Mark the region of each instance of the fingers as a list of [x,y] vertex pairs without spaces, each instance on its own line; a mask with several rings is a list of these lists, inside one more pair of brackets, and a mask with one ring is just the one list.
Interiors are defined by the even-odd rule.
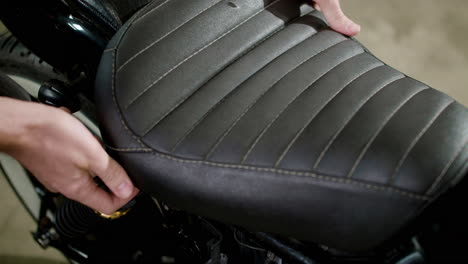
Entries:
[[[83,170],[83,174],[79,177],[81,180],[71,188],[67,190],[69,193],[61,193],[69,198],[77,201],[100,212],[107,214],[111,214],[126,204],[138,194],[139,190],[135,188],[124,169],[104,151],[100,145],[91,157],[91,162],[88,170]],[[104,182],[111,192],[109,192],[98,186],[89,174],[95,174]]]
[[88,176],[83,181],[75,190],[71,190],[67,193],[62,193],[67,197],[74,200],[79,202],[93,209],[106,214],[111,214],[123,206],[127,203],[138,193],[138,189],[134,189],[127,198],[123,199],[109,193],[104,190],[96,185],[92,178]]
[[128,199],[136,190],[124,169],[114,160],[110,157],[99,142],[97,138],[88,133],[93,137],[87,140],[87,145],[85,148],[88,158],[88,167],[86,168],[90,173],[99,177],[114,195],[122,199]]
[[[124,169],[114,160],[106,152],[95,137],[88,137],[90,138],[86,141],[87,145],[85,148],[88,156],[88,167],[84,169],[87,173],[86,187],[81,184],[80,190],[76,191],[76,200],[94,209],[106,214],[112,213],[127,203],[137,195],[139,191],[132,183]],[[111,192],[108,192],[97,186],[89,175],[92,174],[97,176],[101,179]]]
[[330,27],[336,31],[349,36],[353,36],[360,32],[360,26],[348,18],[343,12],[341,8],[339,0],[315,0],[316,5],[318,5],[320,10],[324,15],[327,21],[330,25]]
[[130,179],[124,169],[103,150],[102,151],[103,158],[95,159],[94,162],[101,162],[98,164],[92,164],[91,168],[92,172],[100,178],[111,191],[116,196],[122,199],[126,199],[130,197],[134,193],[136,189],[133,185]]

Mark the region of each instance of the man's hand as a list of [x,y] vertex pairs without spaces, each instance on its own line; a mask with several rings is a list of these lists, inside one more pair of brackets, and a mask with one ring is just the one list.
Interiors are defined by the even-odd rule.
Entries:
[[341,8],[339,0],[315,0],[314,6],[317,10],[321,11],[324,15],[331,28],[338,32],[349,36],[353,36],[359,33],[361,28],[360,26],[348,18],[343,12]]
[[[24,102],[2,97],[0,97],[0,150],[5,152],[17,159],[24,166],[47,188],[53,192],[60,192],[65,196],[106,214],[110,214],[124,205],[139,192],[133,185],[123,168],[118,164],[107,154],[98,141],[80,122],[71,115],[62,110],[36,103]],[[92,176],[98,176],[112,192],[110,193],[97,186],[93,180]]]

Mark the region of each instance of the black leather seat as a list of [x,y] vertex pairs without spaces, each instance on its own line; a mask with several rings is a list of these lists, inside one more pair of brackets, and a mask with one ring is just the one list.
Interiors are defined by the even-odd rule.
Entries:
[[96,97],[103,132],[108,145],[113,150],[138,186],[176,208],[245,227],[292,236],[348,251],[369,250],[387,240],[420,215],[421,211],[465,176],[467,169],[468,112],[466,108],[447,96],[391,68],[376,58],[357,42],[328,29],[318,13],[302,1],[286,0],[196,0],[159,0],[148,5],[123,26],[110,43],[103,55],[96,85]]

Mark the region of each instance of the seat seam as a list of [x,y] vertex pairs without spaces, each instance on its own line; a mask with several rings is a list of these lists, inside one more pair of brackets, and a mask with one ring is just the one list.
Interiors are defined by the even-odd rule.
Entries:
[[413,140],[410,144],[397,164],[392,175],[390,177],[387,184],[391,185],[393,184],[396,176],[399,172],[406,159],[415,146],[424,135],[441,115],[455,102],[454,100],[450,100],[439,112],[435,114],[433,118],[424,126],[418,134]]
[[189,23],[193,20],[212,7],[220,3],[221,3],[221,1],[217,1],[219,2],[216,2],[199,12],[195,15],[183,23],[168,32],[141,50],[131,57],[121,65],[119,67],[116,72],[120,72],[123,68],[126,65],[132,61],[137,57],[167,37],[180,28]]
[[230,91],[205,113],[202,117],[198,119],[194,125],[186,132],[182,138],[178,140],[176,144],[171,148],[171,152],[173,152],[177,149],[178,145],[186,139],[206,117],[232,94],[232,92],[236,91],[238,87],[239,87],[246,82],[252,78],[257,73],[265,68],[275,61],[277,59],[305,41],[309,39],[318,33],[318,31],[315,32],[315,33],[286,50],[274,58],[254,72],[248,77],[238,85],[235,87]]
[[382,124],[377,130],[371,138],[366,144],[353,165],[347,176],[347,178],[351,178],[361,161],[363,157],[364,157],[371,145],[378,136],[380,133],[390,121],[406,104],[407,103],[417,95],[424,91],[429,89],[427,86],[422,89],[416,92],[401,103],[389,116]]
[[452,159],[448,161],[446,165],[438,176],[433,183],[424,194],[425,196],[430,194],[435,191],[439,184],[445,176],[446,173],[457,159],[463,152],[463,151],[466,147],[468,144],[468,139],[466,139],[460,150],[458,150]]
[[[180,158],[161,153],[154,150],[152,151],[143,151],[164,159],[187,164],[206,165],[212,167],[217,167],[242,170],[264,172],[301,177],[306,177],[326,181],[358,186],[373,190],[386,191],[414,199],[426,201],[431,199],[432,197],[387,186],[382,186],[357,180],[325,175],[317,173],[302,171],[287,170],[267,167],[258,167],[235,164],[222,163],[203,160],[193,160]],[[129,152],[127,148],[120,152]],[[115,148],[116,152],[122,149]]]
[[[144,146],[144,145],[138,137],[132,133],[131,132],[123,120],[122,118],[121,121],[122,124],[126,129],[129,132],[130,136],[140,144],[140,146]],[[112,81],[112,87],[114,87],[115,83],[115,64],[116,64],[115,60],[116,56],[115,56],[116,51],[115,51],[112,53],[113,57],[112,70],[113,74]],[[116,99],[115,92],[115,88],[112,89],[112,90],[114,102],[118,109],[118,105]]]
[[140,139],[140,138],[133,133],[128,127],[125,121],[124,120],[123,115],[121,111],[117,102],[116,94],[115,89],[115,85],[116,71],[115,71],[117,52],[122,40],[126,33],[130,28],[133,24],[140,13],[144,11],[147,8],[141,8],[135,15],[133,19],[129,24],[128,26],[124,31],[120,38],[117,42],[114,48],[109,48],[106,50],[112,51],[112,71],[111,88],[113,101],[117,109],[117,112],[122,125],[127,132],[140,146],[144,148],[147,147]]
[[[206,82],[205,82],[188,95],[181,100],[172,107],[155,122],[148,130],[144,132],[143,137],[147,134],[154,128],[165,118],[173,112],[173,111],[187,100],[200,89],[206,85],[212,78],[211,78]],[[247,49],[230,63],[229,64],[229,65],[241,58],[252,50],[275,34],[279,31],[284,28],[284,24],[277,29],[276,29],[263,39],[259,41],[260,42]],[[218,70],[218,73],[223,71],[224,69],[225,68]],[[213,75],[216,76],[217,74]]]
[[247,159],[251,152],[255,147],[264,135],[278,118],[288,109],[290,105],[294,103],[297,99],[325,76],[326,76],[338,67],[351,59],[365,53],[364,50],[363,52],[352,56],[340,62],[332,67],[332,68],[325,72],[316,79],[311,83],[309,84],[300,92],[277,114],[267,125],[256,138],[251,145],[248,150],[243,156],[241,160],[241,164],[244,164],[245,160]]
[[265,7],[256,12],[252,15],[223,34],[204,46],[200,49],[190,55],[174,66],[165,73],[159,77],[148,86],[145,88],[133,99],[124,107],[125,110],[129,108],[133,103],[150,89],[153,87],[160,81],[172,72],[177,68],[207,48],[235,30],[239,27],[247,22],[268,8],[282,0],[275,0],[275,1],[271,3]]
[[129,152],[133,153],[144,152],[144,153],[153,152],[154,150],[150,148],[144,148],[146,147],[138,148],[121,148],[113,147],[107,144],[105,144],[105,147],[111,150],[119,152]]
[[274,166],[275,168],[279,166],[279,165],[290,150],[290,149],[299,137],[311,122],[325,109],[328,104],[332,101],[344,90],[355,81],[363,76],[372,70],[371,68],[371,70],[363,72],[348,82],[340,89],[333,94],[328,100],[306,123],[298,132],[295,137],[291,140],[275,162]]
[[172,0],[165,0],[165,1],[161,3],[155,7],[154,7],[150,10],[141,16],[135,19],[132,23],[133,24],[138,22],[145,17],[151,13],[157,10],[164,5],[171,1]]
[[268,88],[261,94],[260,94],[258,98],[247,107],[235,121],[223,134],[210,149],[208,153],[206,154],[205,159],[209,159],[219,145],[233,128],[254,105],[262,98],[274,87],[282,80],[292,72],[305,63],[319,55],[325,51],[336,46],[337,45],[346,41],[348,40],[344,40],[336,43],[326,48],[324,48],[320,50],[316,53],[310,57],[307,58],[284,74],[281,78],[276,81]]
[[[373,92],[363,103],[363,104],[356,109],[345,122],[341,128],[337,131],[329,142],[326,146],[321,152],[319,156],[314,164],[314,169],[318,169],[317,168],[327,152],[332,145],[345,128],[348,126],[351,121],[360,110],[376,95],[390,85],[395,82],[399,80],[404,78],[404,75],[400,74],[399,74],[394,77],[396,78],[391,78],[387,79],[388,83],[385,84],[378,89]],[[371,70],[373,70],[377,68],[384,67],[387,65],[383,64],[379,66]]]

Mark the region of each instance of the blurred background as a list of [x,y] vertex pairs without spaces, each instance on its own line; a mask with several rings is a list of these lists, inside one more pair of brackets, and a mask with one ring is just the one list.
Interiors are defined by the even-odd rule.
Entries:
[[406,74],[450,95],[466,106],[468,101],[468,16],[464,15],[468,12],[468,1],[462,0],[439,1],[435,0],[342,0],[342,5],[347,15],[361,25],[363,31],[356,37],[378,57],[385,62]]
[[[452,0],[448,1],[428,0],[342,0],[343,9],[347,15],[361,25],[363,31],[356,37],[360,41],[378,57],[385,62],[410,76],[450,95],[468,107],[468,15],[468,0]],[[42,250],[32,239],[30,232],[35,229],[35,224],[17,199],[0,171],[0,229],[0,263],[4,264],[15,263],[37,263],[41,264],[66,263],[61,254],[53,249]],[[5,30],[0,24],[0,32]]]

